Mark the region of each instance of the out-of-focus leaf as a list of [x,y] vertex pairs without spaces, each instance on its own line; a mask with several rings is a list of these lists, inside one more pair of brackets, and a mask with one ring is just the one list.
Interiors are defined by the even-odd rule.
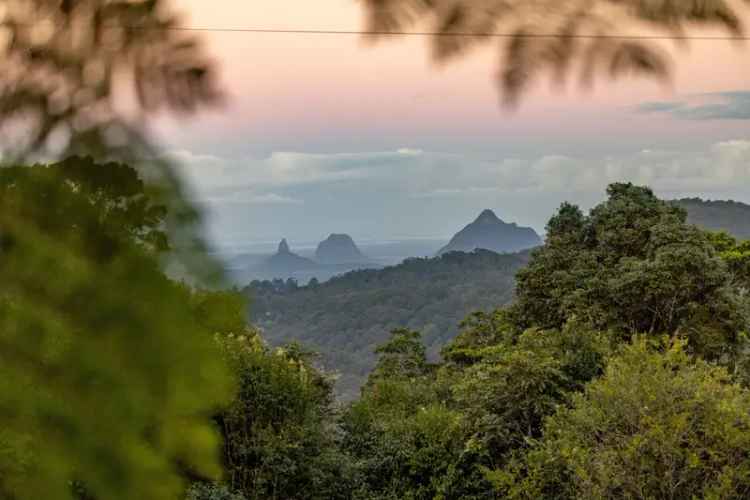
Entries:
[[[617,35],[662,35],[668,37],[683,37],[689,27],[708,27],[721,29],[731,36],[742,36],[745,32],[739,11],[750,2],[737,3],[724,0],[414,0],[363,0],[368,29],[377,33],[401,31],[416,27],[439,34],[432,39],[433,55],[438,63],[461,55],[477,45],[495,40],[491,33],[500,34],[500,50],[505,55],[499,81],[505,104],[513,106],[540,74],[551,74],[559,84],[572,70],[574,61],[582,64],[581,82],[588,87],[597,72],[618,77],[631,72],[663,80],[670,74],[669,58],[655,41],[618,39]],[[686,41],[677,39],[677,45]]]
[[[193,38],[173,28],[180,22],[163,0],[2,0],[0,59],[0,146],[5,164],[0,171],[0,498],[65,500],[82,491],[95,498],[146,499],[175,498],[181,494],[185,471],[194,476],[218,476],[218,440],[209,415],[231,395],[230,378],[211,334],[194,313],[190,291],[165,277],[157,253],[177,261],[198,279],[216,275],[218,268],[207,255],[199,234],[198,214],[186,201],[172,165],[151,145],[144,126],[155,112],[191,113],[218,100],[212,65]],[[77,158],[49,167],[15,166],[68,158],[75,154],[92,156],[97,162]],[[122,112],[121,99],[135,96],[127,113]]]

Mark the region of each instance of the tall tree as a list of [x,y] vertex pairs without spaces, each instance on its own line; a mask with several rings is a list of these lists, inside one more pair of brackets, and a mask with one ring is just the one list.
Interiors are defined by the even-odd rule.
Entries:
[[732,276],[722,258],[717,254],[706,233],[686,223],[684,211],[658,199],[650,189],[629,184],[613,184],[608,189],[608,200],[594,208],[586,217],[575,207],[565,203],[548,224],[547,244],[534,252],[529,266],[517,274],[517,301],[509,312],[520,331],[530,327],[561,329],[566,322],[573,320],[587,324],[590,328],[626,338],[637,333],[667,334],[688,338],[692,349],[710,359],[732,362],[741,349],[740,333],[748,328],[748,319],[740,291],[733,285]]
[[[290,345],[274,350],[266,346],[258,333],[252,329],[240,334],[222,336],[219,341],[225,356],[238,378],[238,387],[234,399],[218,415],[216,419],[224,440],[222,455],[228,489],[242,495],[248,500],[272,498],[297,499],[342,499],[351,498],[354,474],[349,460],[338,448],[334,430],[333,383],[330,377],[313,366],[312,354],[296,345]],[[195,495],[198,500],[209,500],[211,495]]]
[[354,460],[362,483],[357,492],[360,498],[388,499],[393,498],[426,499],[445,496],[457,472],[455,466],[462,444],[460,415],[444,405],[433,367],[427,364],[420,333],[405,329],[392,330],[390,339],[376,349],[379,359],[364,388],[360,400],[350,405],[342,418],[343,448]]

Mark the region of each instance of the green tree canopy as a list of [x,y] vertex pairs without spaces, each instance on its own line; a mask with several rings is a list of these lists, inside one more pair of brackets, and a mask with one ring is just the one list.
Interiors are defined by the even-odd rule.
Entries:
[[489,474],[507,496],[515,498],[744,498],[750,494],[750,463],[746,454],[750,443],[750,393],[733,382],[725,370],[689,356],[680,341],[659,349],[640,336],[609,363],[603,377],[589,384],[584,393],[574,395],[571,408],[562,407],[545,423],[544,436],[519,465],[515,477],[506,470]]
[[[227,491],[236,492],[248,500],[272,498],[299,499],[349,499],[354,480],[353,468],[337,447],[333,424],[333,380],[313,366],[312,354],[295,344],[272,350],[267,347],[257,331],[249,329],[243,333],[218,337],[224,355],[239,381],[238,388],[232,402],[217,415],[216,419],[224,440],[222,455],[226,475]],[[197,500],[208,500],[216,489],[203,487],[196,491]]]
[[[192,314],[190,294],[164,276],[154,251],[166,248],[167,235],[173,253],[186,263],[200,263],[213,270],[195,233],[196,214],[185,201],[174,173],[147,142],[142,125],[157,111],[191,112],[217,97],[211,67],[194,39],[174,28],[179,21],[164,0],[9,0],[2,3],[3,54],[0,75],[0,119],[4,159],[22,165],[42,158],[57,159],[79,153],[105,160],[126,160],[140,175],[114,162],[96,166],[80,158],[46,167],[1,169],[0,231],[0,496],[6,499],[70,498],[76,484],[96,498],[171,498],[182,492],[182,475],[217,475],[217,436],[208,416],[230,393],[230,377],[211,335]],[[117,90],[132,91],[132,120],[123,115]]]
[[737,286],[742,287],[746,294],[750,291],[750,240],[740,241],[725,232],[713,233],[709,235],[710,240],[721,257],[728,265],[734,281]]
[[739,341],[738,335],[747,328],[748,319],[726,263],[718,254],[706,233],[686,223],[684,211],[658,199],[650,189],[629,184],[613,184],[608,189],[608,200],[593,209],[586,217],[574,206],[565,204],[549,222],[547,244],[534,252],[529,266],[517,274],[517,301],[509,312],[520,331],[530,327],[561,329],[567,321],[576,320],[597,331],[609,331],[626,338],[636,333],[650,333],[676,335],[690,339],[692,349],[712,359],[730,360],[737,352]]
[[448,494],[455,476],[461,474],[455,467],[462,445],[462,434],[460,414],[448,408],[444,403],[434,370],[427,363],[420,333],[404,329],[395,329],[389,340],[377,348],[378,362],[362,391],[360,400],[352,403],[342,417],[343,448],[355,462],[361,484],[356,493],[362,498],[385,499],[429,499]]
[[389,340],[375,349],[378,359],[377,363],[370,377],[371,380],[386,378],[411,379],[425,375],[428,369],[425,348],[421,341],[421,333],[403,328],[393,329]]

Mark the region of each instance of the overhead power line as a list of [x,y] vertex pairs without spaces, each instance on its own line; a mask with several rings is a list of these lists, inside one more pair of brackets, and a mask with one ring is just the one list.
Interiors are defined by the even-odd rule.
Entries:
[[569,35],[556,33],[508,33],[486,32],[449,32],[385,31],[350,30],[288,29],[227,27],[207,27],[193,26],[177,27],[165,27],[167,28],[130,27],[126,29],[158,29],[178,31],[206,32],[246,33],[269,34],[327,35],[389,36],[434,37],[467,37],[490,38],[549,38],[572,39],[614,39],[637,40],[694,40],[717,41],[750,41],[750,36],[736,35],[719,35],[715,36],[705,35],[643,35],[621,34],[573,34]]

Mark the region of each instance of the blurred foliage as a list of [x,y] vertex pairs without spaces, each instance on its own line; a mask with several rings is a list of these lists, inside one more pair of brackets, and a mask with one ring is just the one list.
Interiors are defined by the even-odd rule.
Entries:
[[48,236],[56,238],[59,243],[68,242],[77,244],[93,258],[103,258],[115,251],[115,247],[124,240],[129,240],[151,253],[164,252],[170,248],[163,228],[167,208],[155,202],[154,197],[149,195],[143,182],[134,169],[126,165],[112,162],[99,164],[89,157],[82,158],[73,156],[52,165],[16,166],[7,166],[0,168],[0,193],[3,209],[28,222],[33,223]]
[[[420,0],[363,0],[369,31],[380,33],[403,32],[416,25],[428,25],[427,31],[435,34],[431,41],[434,59],[442,63],[461,56],[477,45],[497,42],[503,55],[502,70],[497,77],[506,104],[513,105],[518,102],[523,92],[543,74],[548,74],[561,85],[571,72],[577,72],[583,85],[590,86],[597,73],[605,73],[614,78],[631,73],[667,79],[671,72],[671,60],[662,45],[652,40],[616,37],[619,35],[660,35],[683,38],[691,27],[719,28],[732,37],[745,34],[741,16],[746,0],[740,3],[725,0]],[[509,36],[491,37],[489,33],[503,33]]]
[[[29,154],[59,154],[83,149],[110,155],[119,150],[130,156],[140,140],[136,126],[151,113],[164,109],[180,113],[195,111],[200,105],[214,102],[219,95],[216,89],[211,64],[202,54],[197,40],[173,29],[179,27],[179,20],[164,0],[3,0],[0,22],[2,37],[2,85],[0,89],[0,123],[6,133],[13,133],[15,142],[4,145],[5,152],[25,156]],[[131,100],[124,111],[117,99],[123,97],[122,85],[127,85]],[[21,125],[17,130],[7,130],[9,125]]]
[[0,144],[5,165],[0,170],[0,458],[0,497],[14,499],[71,498],[73,494],[96,498],[168,498],[180,494],[183,475],[218,475],[217,437],[208,415],[230,395],[230,377],[207,325],[192,310],[192,291],[166,279],[160,263],[175,258],[203,277],[216,274],[217,267],[207,258],[197,232],[197,215],[185,201],[174,172],[147,140],[147,121],[157,111],[188,113],[217,100],[212,71],[197,41],[173,29],[179,22],[163,0],[6,0],[0,3]]
[[176,468],[217,475],[216,448],[218,440],[206,416],[229,395],[229,377],[212,337],[214,327],[193,311],[192,291],[167,279],[158,266],[153,245],[164,210],[144,197],[134,171],[122,165],[98,165],[113,178],[99,183],[84,173],[86,181],[76,182],[76,174],[94,167],[88,159],[72,159],[57,165],[2,169],[0,278],[0,418],[5,453],[0,454],[0,490],[10,498],[70,498],[72,480],[80,481],[95,498],[163,498],[179,491],[181,481]]
[[198,214],[184,198],[181,184],[172,166],[148,140],[148,122],[157,113],[190,114],[204,106],[216,105],[221,99],[212,63],[202,52],[199,40],[179,30],[179,19],[165,0],[3,0],[0,4],[0,55],[0,146],[5,164],[44,161],[76,155],[91,155],[100,162],[117,161],[135,168],[151,195],[167,209],[163,229],[171,241],[172,251],[163,257],[177,262],[191,274],[204,281],[217,279],[221,273],[219,266],[206,257],[205,247],[198,235]]

